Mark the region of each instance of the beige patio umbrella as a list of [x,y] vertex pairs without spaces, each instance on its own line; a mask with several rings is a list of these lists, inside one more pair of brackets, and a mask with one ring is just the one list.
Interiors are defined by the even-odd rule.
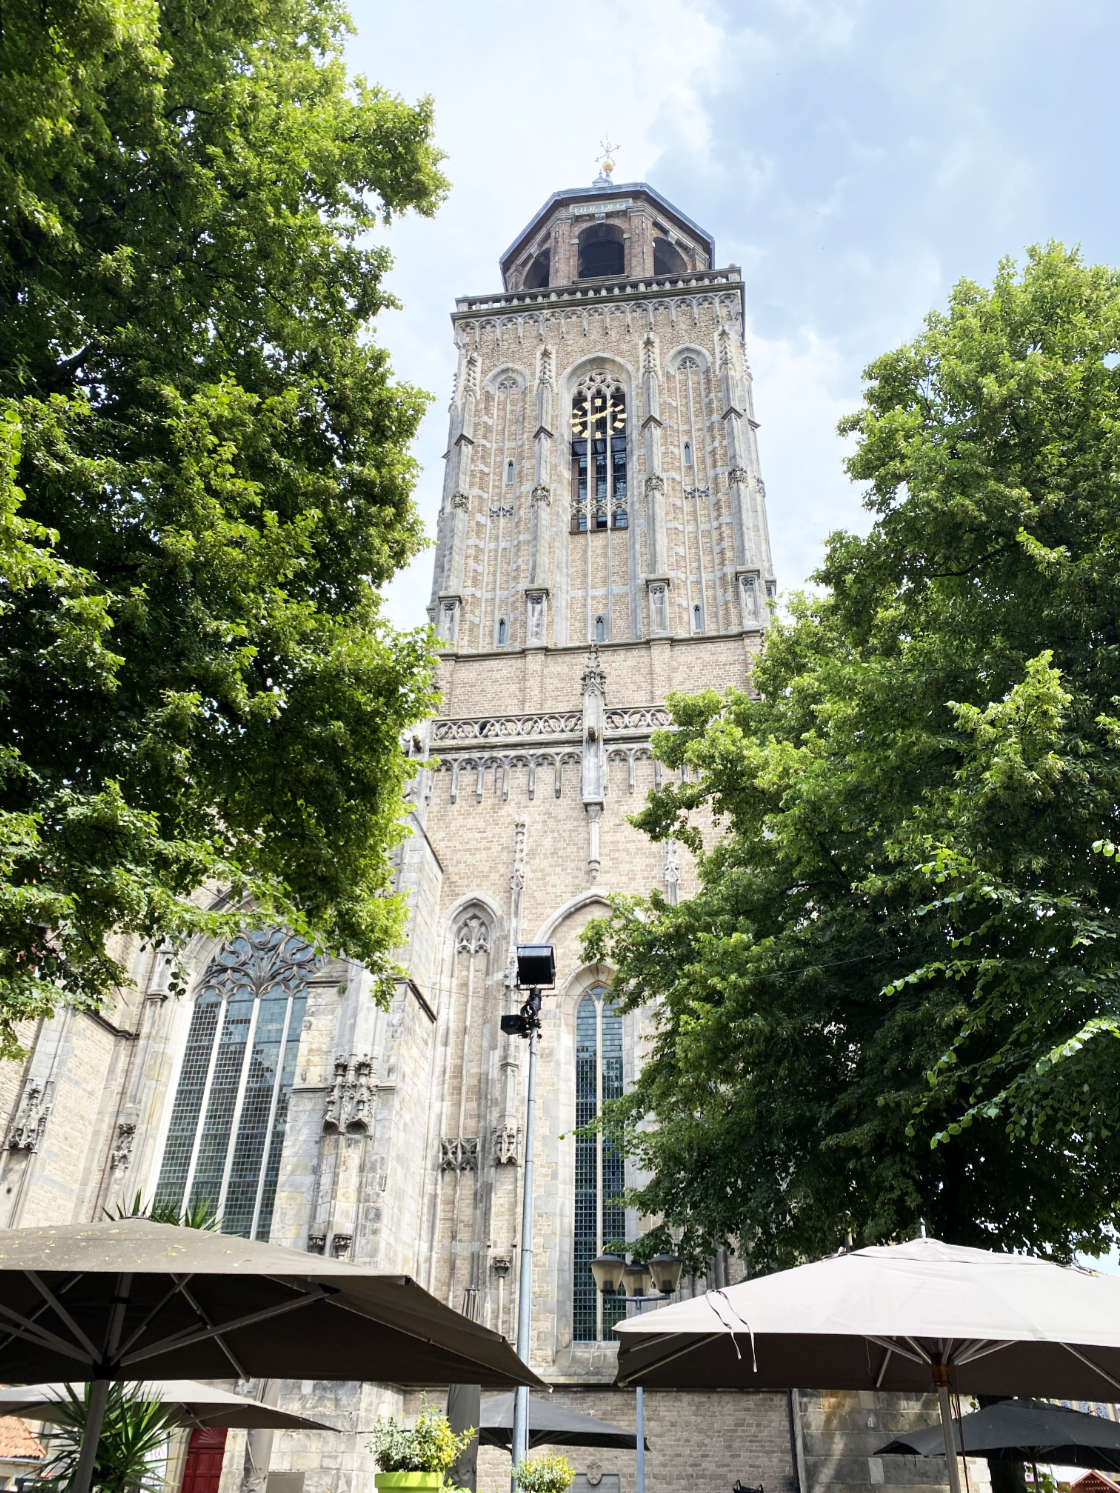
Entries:
[[1120,1388],[1120,1279],[1023,1257],[949,1245],[933,1239],[916,1239],[900,1245],[866,1248],[751,1280],[617,1323],[621,1342],[617,1381],[622,1386],[865,1389],[938,1392],[951,1486],[959,1493],[959,1473],[951,1431],[950,1392],[1113,1399]]
[[[246,1396],[193,1380],[168,1380],[139,1382],[136,1388],[146,1401],[158,1404],[170,1422],[179,1427],[209,1427],[336,1431],[335,1427],[314,1419],[286,1411]],[[68,1383],[60,1382],[0,1388],[0,1416],[15,1415],[49,1423],[69,1423],[68,1389]]]
[[87,1493],[109,1381],[188,1376],[203,1378],[254,1377],[385,1381],[407,1385],[469,1381],[496,1388],[541,1384],[502,1337],[441,1304],[405,1275],[381,1275],[341,1261],[231,1236],[132,1218],[92,1224],[0,1231],[0,1365],[7,1382],[31,1382],[62,1377],[91,1382],[90,1413],[73,1493]]

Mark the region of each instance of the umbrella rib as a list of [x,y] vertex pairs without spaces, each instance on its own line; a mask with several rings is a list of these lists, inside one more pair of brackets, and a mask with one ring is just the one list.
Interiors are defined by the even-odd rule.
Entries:
[[[671,1351],[651,1360],[635,1369],[631,1374],[623,1375],[620,1370],[615,1382],[621,1387],[626,1387],[632,1383],[637,1376],[649,1369],[660,1368],[695,1349],[699,1349],[724,1338],[727,1334],[719,1331],[700,1338],[689,1337],[684,1344]],[[675,1339],[679,1340],[681,1334],[670,1334],[670,1344]]]
[[953,1361],[958,1365],[972,1361],[975,1357],[982,1356],[983,1351],[993,1351],[1001,1345],[997,1344],[993,1346],[989,1341],[981,1339],[963,1340],[953,1357]]
[[965,1346],[961,1353],[957,1355],[956,1362],[960,1364],[970,1363],[1015,1345],[1012,1341],[989,1343],[977,1341]]
[[[214,1326],[213,1320],[206,1312],[193,1294],[187,1289],[188,1283],[185,1279],[181,1286],[182,1294],[188,1303],[204,1323],[210,1327]],[[239,1378],[244,1379],[251,1377],[247,1374],[243,1365],[220,1335],[216,1339],[218,1345],[229,1361],[231,1365],[237,1372]]]
[[[880,1337],[872,1334],[865,1334],[867,1340],[885,1349],[888,1359],[892,1352],[915,1363],[926,1364],[928,1360],[910,1339],[906,1338],[901,1341],[908,1342],[915,1351],[909,1352],[901,1346],[899,1341]],[[879,1384],[886,1367],[885,1358],[876,1383]]]
[[34,1341],[39,1347],[49,1347],[81,1362],[87,1362],[86,1355],[73,1344],[43,1327],[33,1319],[25,1316],[4,1305],[0,1305],[0,1316],[25,1330],[12,1333],[2,1346],[6,1347],[10,1342],[19,1340]]
[[85,1348],[95,1362],[100,1356],[98,1350],[92,1341],[67,1310],[56,1295],[41,1278],[37,1272],[25,1269],[24,1273],[26,1277],[69,1329],[79,1344]]
[[126,1355],[122,1355],[118,1360],[119,1367],[125,1367],[152,1357],[252,1325],[260,1321],[276,1317],[303,1306],[329,1299],[330,1291],[320,1286],[318,1294],[304,1293],[289,1301],[253,1312],[221,1324],[185,1331]]
[[933,1361],[930,1354],[911,1336],[905,1336],[904,1341],[907,1342],[918,1356],[917,1361],[930,1365]]
[[882,1381],[889,1363],[890,1359],[894,1352],[893,1347],[885,1347],[885,1349],[882,1361],[876,1376],[875,1383],[877,1389],[881,1388]]
[[182,1291],[193,1277],[192,1273],[181,1277],[172,1276],[173,1285],[148,1313],[120,1349],[121,1362],[132,1347],[143,1335],[147,1329],[171,1299]]
[[1082,1363],[1097,1373],[1115,1388],[1120,1389],[1120,1381],[1101,1368],[1095,1363],[1068,1343],[1060,1343],[1063,1348]]

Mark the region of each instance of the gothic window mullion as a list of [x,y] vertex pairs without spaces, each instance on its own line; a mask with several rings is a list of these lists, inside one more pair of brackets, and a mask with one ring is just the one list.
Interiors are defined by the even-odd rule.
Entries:
[[573,396],[571,418],[572,507],[571,532],[579,533],[628,527],[626,479],[626,401],[624,391],[605,374],[592,374]]
[[270,1229],[284,1133],[307,995],[307,977],[314,965],[313,951],[301,939],[276,928],[250,931],[225,945],[210,962],[195,1002],[156,1189],[156,1201],[180,1211],[205,1201],[216,1207],[224,1233],[246,1237],[266,1237]]
[[201,1144],[205,1132],[213,1088],[213,1081],[224,1030],[226,1013],[228,1008],[228,996],[223,996],[218,1005],[218,1018],[212,1038],[208,1066],[201,1099],[186,1177],[179,1205],[181,1212],[188,1207],[198,1163]]
[[253,1002],[250,1014],[229,1128],[229,1138],[222,1173],[217,1205],[219,1216],[223,1213],[226,1205],[231,1173],[236,1153],[247,1084],[254,1051],[254,1043],[262,1002],[259,996]]
[[594,987],[582,996],[576,1013],[576,1114],[575,1195],[573,1252],[573,1340],[580,1341],[611,1339],[614,1324],[624,1313],[624,1303],[606,1301],[595,1289],[589,1266],[593,1255],[601,1254],[607,1244],[624,1238],[626,1230],[625,1210],[617,1202],[624,1185],[623,1161],[617,1146],[600,1132],[586,1137],[577,1132],[601,1113],[604,1103],[622,1094],[622,1019],[605,987]]
[[[603,1159],[603,1188],[600,1200],[603,1233],[606,1241],[624,1239],[626,1232],[625,1213],[617,1201],[624,1188],[624,1163],[617,1145],[609,1136],[599,1135]],[[621,1018],[609,994],[604,994],[601,1006],[601,1024],[600,1065],[604,1103],[619,1097],[623,1091]],[[614,1324],[625,1315],[624,1299],[616,1297],[608,1301],[603,1298],[603,1337],[612,1338]]]
[[[596,1255],[603,1254],[603,1150],[601,1133],[595,1135],[595,1168],[596,1172],[595,1193],[595,1233]],[[602,1111],[603,1046],[602,1013],[602,996],[596,991],[595,1002],[596,1016],[595,1111],[597,1117]],[[596,1338],[601,1340],[603,1336],[603,1295],[596,1290]]]
[[576,1102],[574,1244],[573,1255],[573,1336],[580,1341],[594,1340],[597,1332],[597,1293],[589,1264],[596,1253],[598,1203],[595,1188],[597,1137],[578,1133],[578,1129],[594,1120],[596,1085],[595,1073],[598,1063],[596,1002],[590,993],[584,995],[577,1006],[576,1023]]
[[266,1129],[266,1139],[261,1160],[249,1237],[256,1238],[261,1215],[263,1195],[273,1147],[276,1143],[275,1124],[293,1010],[295,1001],[289,996],[286,1006],[284,1021],[279,1046]]

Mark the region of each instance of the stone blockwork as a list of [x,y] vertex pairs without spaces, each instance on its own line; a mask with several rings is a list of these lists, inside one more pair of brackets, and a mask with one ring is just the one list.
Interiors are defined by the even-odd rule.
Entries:
[[[876,1449],[896,1437],[938,1422],[939,1411],[936,1396],[912,1396],[874,1392],[839,1393],[797,1391],[792,1400],[799,1424],[805,1486],[802,1493],[865,1493],[866,1488],[886,1486],[915,1491],[945,1488],[944,1467],[936,1458],[876,1456]],[[968,1460],[968,1487],[978,1493],[987,1493],[990,1483],[986,1461]]]

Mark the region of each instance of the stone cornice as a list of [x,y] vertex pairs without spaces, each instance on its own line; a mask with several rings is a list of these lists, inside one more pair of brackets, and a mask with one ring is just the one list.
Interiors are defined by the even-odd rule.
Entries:
[[738,265],[721,269],[689,272],[659,277],[582,284],[457,298],[452,324],[514,313],[587,309],[591,306],[610,305],[711,294],[725,289],[738,294],[741,307],[745,304],[745,288]]

